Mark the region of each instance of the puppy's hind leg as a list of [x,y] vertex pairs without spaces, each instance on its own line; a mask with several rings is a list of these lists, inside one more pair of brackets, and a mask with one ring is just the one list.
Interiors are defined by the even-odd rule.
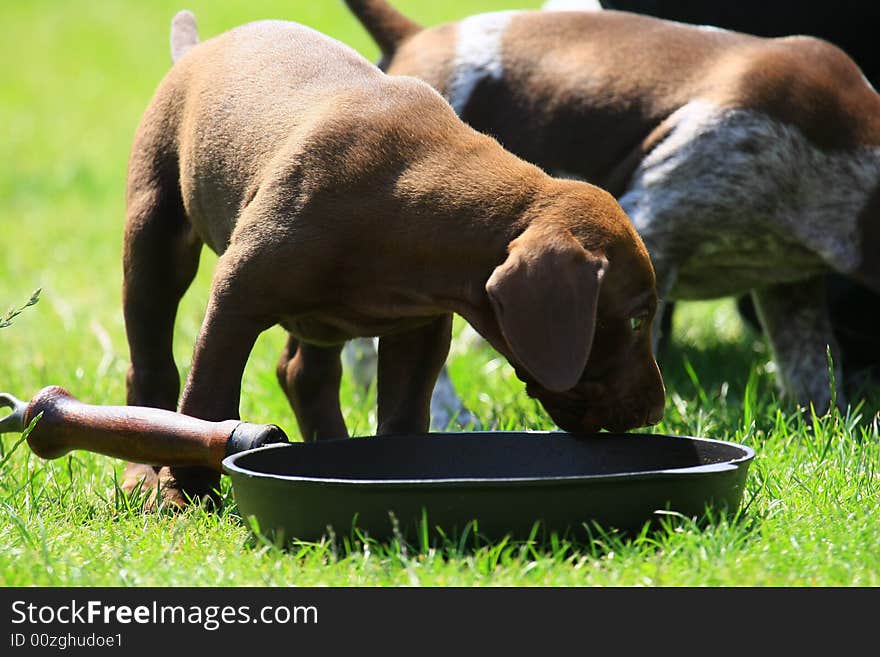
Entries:
[[306,441],[331,438],[344,438],[348,436],[339,401],[339,390],[342,374],[340,355],[343,346],[318,346],[299,342],[291,335],[278,363],[276,371],[280,385],[285,392],[296,416],[302,437]]
[[[137,154],[133,159],[127,197],[127,211],[123,253],[123,309],[130,359],[126,380],[127,404],[173,410],[177,407],[180,382],[172,351],[173,330],[179,302],[197,272],[202,243],[187,220],[180,195],[175,166],[165,170],[151,162],[139,161]],[[158,483],[155,469],[144,464],[127,463],[123,489],[130,492],[139,488],[154,491]]]

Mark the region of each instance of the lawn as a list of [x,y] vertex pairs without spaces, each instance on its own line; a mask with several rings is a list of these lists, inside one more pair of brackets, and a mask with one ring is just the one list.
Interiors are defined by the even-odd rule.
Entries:
[[[741,324],[731,300],[683,305],[676,316],[671,346],[661,361],[668,392],[666,416],[656,431],[733,440],[756,450],[741,514],[702,526],[688,518],[668,517],[660,530],[628,539],[607,532],[588,545],[559,541],[541,546],[510,542],[457,546],[440,543],[413,545],[357,540],[298,545],[286,551],[251,537],[246,521],[239,517],[224,477],[225,504],[218,514],[195,507],[181,514],[147,512],[118,493],[121,462],[82,452],[49,463],[34,456],[10,434],[3,435],[0,472],[0,585],[159,585],[419,585],[880,586],[880,423],[876,390],[848,412],[814,417],[776,399],[771,355],[764,341]],[[132,133],[155,87],[169,66],[168,24],[181,5],[170,0],[31,0],[0,3],[0,23],[6,28],[0,54],[7,64],[0,90],[0,125],[4,126],[4,156],[0,162],[0,307],[22,306],[38,287],[41,299],[0,330],[0,389],[26,399],[46,385],[61,384],[84,402],[122,404],[127,357],[120,298],[124,176]],[[487,348],[452,353],[451,375],[468,406],[490,426],[523,429],[554,428],[538,404],[526,398],[510,367]],[[341,2],[193,0],[184,5],[195,12],[204,38],[251,19],[295,19],[344,41],[374,60],[378,51]],[[241,413],[249,421],[278,423],[296,440],[297,426],[275,379],[274,366],[285,335],[274,329],[260,338],[244,376]],[[186,373],[216,257],[205,251],[197,280],[182,303],[174,350],[183,377]],[[432,24],[486,10],[537,5],[541,2],[399,0],[396,4],[421,23]],[[344,412],[352,432],[368,436],[375,428],[374,395],[361,393],[346,376],[342,392]]]

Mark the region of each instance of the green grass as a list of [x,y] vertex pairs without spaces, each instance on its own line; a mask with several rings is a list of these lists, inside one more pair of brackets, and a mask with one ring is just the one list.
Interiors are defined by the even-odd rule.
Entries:
[[[178,515],[144,512],[139,503],[119,496],[120,462],[81,452],[56,461],[41,461],[11,434],[3,435],[0,472],[0,585],[641,585],[880,586],[880,436],[877,395],[847,414],[814,418],[776,400],[770,356],[766,344],[742,326],[730,301],[685,305],[677,315],[672,346],[662,363],[669,394],[665,420],[656,430],[739,441],[756,449],[741,515],[700,527],[688,518],[667,517],[661,530],[627,539],[605,532],[590,544],[470,543],[380,544],[354,536],[338,543],[300,545],[287,552],[253,537],[237,513],[225,478],[226,503],[219,515],[195,508]],[[38,287],[42,298],[0,331],[0,389],[27,399],[43,386],[60,383],[84,402],[122,404],[127,353],[120,307],[120,263],[125,165],[132,133],[152,92],[168,65],[168,22],[182,5],[196,12],[203,37],[240,23],[265,17],[296,19],[341,39],[373,59],[377,51],[341,2],[235,1],[100,0],[60,2],[31,0],[25,3],[0,3],[4,84],[0,85],[0,120],[6,135],[0,169],[0,245],[0,303],[20,308]],[[509,366],[490,351],[477,349],[450,358],[452,376],[469,406],[487,422],[502,428],[552,429],[540,406],[525,397]],[[274,364],[283,342],[282,332],[273,329],[260,338],[244,376],[241,412],[248,421],[280,423],[292,437],[299,434],[274,377]],[[214,257],[206,253],[196,282],[181,306],[175,350],[182,377],[189,367],[191,347],[202,316]],[[396,3],[419,21],[431,24],[483,10],[540,4],[508,1],[404,2]],[[341,395],[348,424],[356,434],[368,434],[376,428],[372,396],[359,393],[346,377]]]

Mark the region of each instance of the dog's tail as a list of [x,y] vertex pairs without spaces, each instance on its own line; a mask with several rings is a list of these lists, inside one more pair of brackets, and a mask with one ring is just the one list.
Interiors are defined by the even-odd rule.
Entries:
[[195,17],[189,10],[180,10],[173,18],[171,23],[170,40],[172,62],[176,62],[189,50],[199,43],[199,39],[198,29]]
[[345,0],[346,4],[359,20],[377,43],[385,60],[392,57],[402,42],[417,32],[421,31],[422,27],[405,16],[384,0]]

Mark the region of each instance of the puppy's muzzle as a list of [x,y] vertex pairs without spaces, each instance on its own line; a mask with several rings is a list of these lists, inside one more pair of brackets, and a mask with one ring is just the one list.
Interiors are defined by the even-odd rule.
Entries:
[[566,393],[551,393],[530,382],[526,386],[527,394],[539,400],[553,420],[562,430],[572,433],[592,433],[602,430],[618,433],[637,428],[656,424],[664,418],[665,394],[661,383],[648,386],[641,386],[624,395],[614,394],[619,388],[612,383],[582,382]]

